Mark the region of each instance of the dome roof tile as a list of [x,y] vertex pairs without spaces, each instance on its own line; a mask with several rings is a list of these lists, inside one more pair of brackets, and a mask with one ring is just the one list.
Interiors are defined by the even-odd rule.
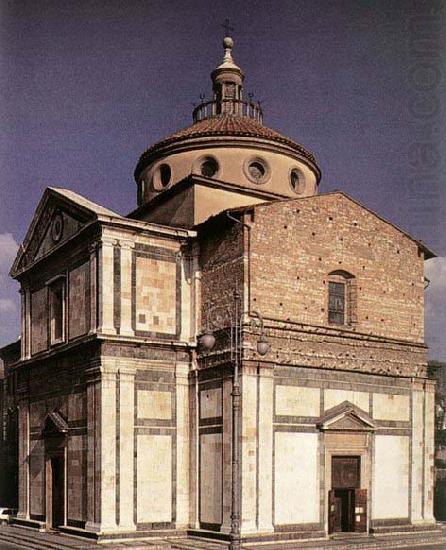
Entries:
[[135,178],[137,179],[144,168],[151,162],[151,158],[155,156],[157,152],[165,147],[175,143],[194,138],[227,136],[248,137],[267,140],[277,142],[287,146],[294,150],[306,158],[317,167],[315,157],[301,145],[276,131],[265,126],[253,119],[248,117],[225,114],[204,119],[194,123],[188,127],[178,131],[156,143],[142,154],[135,170]]

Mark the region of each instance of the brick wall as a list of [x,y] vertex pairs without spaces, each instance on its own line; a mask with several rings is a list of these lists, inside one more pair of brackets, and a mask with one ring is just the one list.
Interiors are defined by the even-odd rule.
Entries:
[[243,299],[244,289],[244,247],[246,247],[246,238],[243,233],[243,226],[224,218],[207,224],[199,233],[200,251],[201,287],[201,311],[202,327],[206,327],[206,321],[210,308],[218,304],[219,308],[212,317],[214,318],[220,314],[225,315],[225,308],[233,309],[233,291],[237,287]]
[[251,232],[252,306],[263,312],[263,316],[315,325],[328,325],[328,274],[337,270],[346,271],[355,278],[357,295],[355,323],[349,326],[359,332],[415,342],[423,342],[423,259],[418,252],[418,246],[395,228],[339,193],[335,193],[297,200],[277,202],[255,208],[255,217]]
[[[202,315],[206,314],[210,304],[232,304],[231,292],[237,283],[240,289],[250,287],[249,298],[251,310],[257,310],[264,316],[267,336],[272,349],[265,359],[279,364],[357,371],[398,376],[427,376],[427,356],[423,338],[424,305],[423,256],[416,243],[396,228],[339,192],[308,198],[274,202],[247,209],[240,219],[251,226],[250,232],[222,215],[202,225],[200,232],[202,283]],[[350,278],[347,287],[356,291],[347,293],[348,313],[344,326],[328,324],[328,275],[337,271],[347,272]],[[245,359],[259,359],[254,349],[257,335],[248,337],[244,353]]]

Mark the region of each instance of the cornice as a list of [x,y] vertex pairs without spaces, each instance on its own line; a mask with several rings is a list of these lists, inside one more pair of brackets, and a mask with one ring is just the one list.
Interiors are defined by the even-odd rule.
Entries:
[[185,136],[170,140],[168,139],[154,146],[141,156],[135,169],[134,176],[137,183],[139,182],[142,172],[151,164],[155,161],[168,155],[181,152],[220,147],[244,147],[256,150],[264,150],[289,156],[300,162],[304,163],[314,174],[318,185],[321,178],[321,172],[313,155],[297,144],[293,145],[285,137],[283,142],[271,138],[251,136],[235,135],[219,133],[210,133],[207,135]]

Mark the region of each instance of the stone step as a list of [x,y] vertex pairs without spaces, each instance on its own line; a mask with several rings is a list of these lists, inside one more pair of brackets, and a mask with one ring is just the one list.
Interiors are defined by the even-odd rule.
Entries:
[[174,540],[170,540],[172,550],[225,550],[229,548],[229,543],[221,541],[217,541],[195,537],[188,537]]
[[[404,532],[389,534],[369,535],[348,535],[340,536],[327,540],[290,540],[263,542],[242,542],[242,550],[292,550],[297,549],[324,550],[328,549],[339,550],[368,550],[379,549],[416,548],[423,545],[438,545],[439,550],[446,548],[446,530],[441,528],[424,532],[410,533]],[[98,543],[61,534],[49,532],[42,533],[30,528],[13,526],[1,526],[0,531],[0,549],[1,541],[28,550],[92,550]],[[190,536],[177,538],[171,537],[156,540],[138,539],[117,541],[113,543],[101,544],[108,550],[130,549],[137,550],[228,550],[229,542]]]
[[[98,547],[98,543],[82,538],[55,532],[40,532],[35,529],[13,525],[0,527],[0,549],[2,541],[13,544],[20,548],[46,550],[91,550]],[[107,550],[131,549],[135,550],[171,550],[171,544],[167,540],[141,539],[131,540],[118,540],[114,542],[106,544]]]
[[245,550],[292,550],[296,549],[321,550],[331,549],[336,550],[365,550],[382,549],[415,548],[425,545],[438,545],[439,550],[446,548],[446,533],[442,530],[413,533],[409,534],[405,532],[382,535],[369,536],[365,535],[359,536],[347,536],[321,541],[305,541],[301,540],[264,543],[260,544],[252,543],[244,543],[242,547]]
[[70,537],[49,533],[43,533],[31,528],[12,526],[0,527],[0,540],[14,544],[24,548],[35,548],[53,550],[91,550],[95,545],[86,541],[70,540]]
[[5,542],[16,546],[20,548],[30,549],[53,550],[58,550],[72,548],[64,545],[56,544],[43,540],[36,540],[32,538],[2,533],[0,533],[0,548],[1,546],[1,542]]

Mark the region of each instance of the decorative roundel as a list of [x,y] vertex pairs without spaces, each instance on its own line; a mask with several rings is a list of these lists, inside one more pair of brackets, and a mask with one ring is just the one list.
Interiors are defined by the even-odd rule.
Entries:
[[290,184],[293,191],[297,194],[302,194],[305,190],[305,184],[304,177],[300,170],[296,169],[292,169],[290,173]]
[[217,162],[214,158],[210,157],[206,157],[202,162],[200,167],[200,171],[203,176],[209,177],[213,177],[218,171],[219,167]]
[[269,180],[270,174],[270,169],[268,165],[265,160],[260,157],[254,157],[249,159],[245,162],[244,169],[246,176],[253,182],[258,184],[262,184]]
[[54,216],[52,221],[51,224],[51,236],[54,242],[59,242],[62,237],[63,231],[63,218],[60,212],[57,212]]

